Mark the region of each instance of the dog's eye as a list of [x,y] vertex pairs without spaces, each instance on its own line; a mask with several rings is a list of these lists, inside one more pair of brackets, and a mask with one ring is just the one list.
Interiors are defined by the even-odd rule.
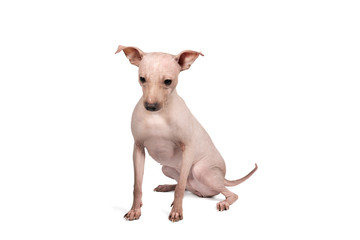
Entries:
[[166,85],[167,86],[171,85],[172,81],[173,80],[167,79],[164,81],[165,86]]
[[143,77],[140,77],[139,79],[141,83],[145,83],[146,81],[147,80]]

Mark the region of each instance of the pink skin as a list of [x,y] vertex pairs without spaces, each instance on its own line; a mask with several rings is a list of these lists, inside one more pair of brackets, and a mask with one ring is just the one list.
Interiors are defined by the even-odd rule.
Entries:
[[226,167],[223,159],[205,130],[190,112],[182,98],[176,93],[176,86],[178,82],[178,76],[181,71],[188,69],[191,65],[202,53],[188,50],[176,55],[155,52],[146,54],[136,47],[125,47],[120,45],[116,53],[123,51],[132,64],[139,67],[139,82],[143,91],[143,95],[134,109],[131,127],[135,143],[133,155],[134,167],[134,195],[132,208],[124,217],[128,220],[138,220],[141,214],[142,198],[142,183],[144,170],[145,148],[153,159],[163,165],[162,170],[165,175],[177,181],[177,185],[160,185],[153,190],[160,192],[175,191],[172,209],[169,215],[169,221],[176,222],[183,219],[182,202],[185,189],[201,197],[210,197],[222,193],[226,199],[216,204],[218,211],[228,210],[230,205],[236,201],[238,196],[226,188],[226,186],[234,186],[248,179],[257,169],[257,164],[249,174],[242,178],[234,181],[225,180]]

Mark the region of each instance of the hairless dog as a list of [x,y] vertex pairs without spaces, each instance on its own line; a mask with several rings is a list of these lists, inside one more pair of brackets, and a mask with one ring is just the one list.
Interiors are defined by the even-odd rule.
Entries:
[[176,222],[183,219],[182,201],[185,189],[200,197],[210,197],[222,193],[226,199],[215,204],[218,211],[228,210],[230,205],[236,201],[238,196],[226,188],[226,186],[234,186],[248,179],[257,169],[257,164],[251,172],[241,179],[230,181],[225,179],[226,168],[224,160],[214,145],[209,135],[191,113],[182,99],[177,93],[176,89],[179,73],[184,70],[189,69],[191,65],[203,53],[189,50],[184,51],[176,55],[156,52],[146,53],[135,47],[126,47],[120,45],[115,53],[123,51],[131,63],[139,68],[139,82],[143,91],[143,95],[137,104],[132,114],[131,128],[134,139],[133,161],[134,165],[134,195],[132,209],[123,217],[127,220],[138,220],[141,214],[142,198],[142,185],[144,169],[145,147],[150,156],[162,165],[162,171],[168,177],[178,181],[173,185],[159,185],[153,191],[162,192],[175,191],[172,209],[169,215],[169,221]]

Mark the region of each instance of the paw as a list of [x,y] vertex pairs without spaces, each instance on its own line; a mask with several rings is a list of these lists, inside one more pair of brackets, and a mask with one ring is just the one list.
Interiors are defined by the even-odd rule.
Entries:
[[176,186],[177,185],[169,185],[165,184],[167,185],[160,185],[153,190],[156,192],[165,192],[174,191]]
[[139,209],[131,209],[129,212],[124,215],[125,220],[131,221],[139,219],[141,215],[141,210]]
[[217,203],[216,207],[218,211],[230,210],[229,209],[230,204],[226,201],[222,201],[218,203]]
[[169,220],[173,222],[177,222],[183,219],[183,215],[182,208],[177,208],[173,207],[170,213],[168,219],[169,217]]

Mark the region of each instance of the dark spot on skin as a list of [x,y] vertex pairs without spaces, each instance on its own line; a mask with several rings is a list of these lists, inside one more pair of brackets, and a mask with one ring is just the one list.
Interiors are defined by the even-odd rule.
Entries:
[[184,143],[180,143],[180,147],[182,152],[184,152],[185,148],[185,144]]

